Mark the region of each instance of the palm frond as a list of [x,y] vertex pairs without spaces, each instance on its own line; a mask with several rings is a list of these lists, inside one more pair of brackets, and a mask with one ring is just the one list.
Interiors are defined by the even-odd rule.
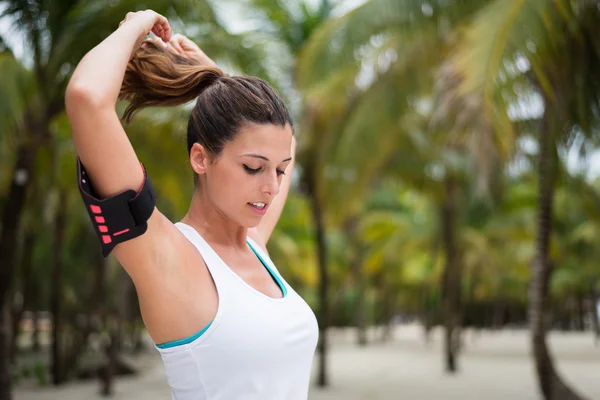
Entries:
[[52,46],[47,57],[50,75],[57,75],[61,67],[66,64],[73,68],[86,52],[90,50],[118,28],[118,24],[129,11],[137,11],[150,8],[159,13],[169,16],[174,15],[174,10],[182,1],[177,1],[168,3],[158,0],[149,0],[142,2],[131,0],[123,0],[115,3],[109,0],[84,0],[73,4],[67,9],[56,9],[55,14],[50,21],[56,25],[62,25],[56,28],[52,42]]
[[335,74],[337,69],[359,61],[364,48],[371,46],[377,41],[379,36],[392,33],[400,42],[402,38],[420,35],[424,32],[434,30],[440,38],[448,34],[448,29],[455,23],[484,5],[489,1],[467,2],[451,2],[440,0],[426,2],[415,0],[371,0],[342,16],[332,20],[316,33],[302,52],[298,67],[298,80],[300,87],[308,87],[323,79],[327,79],[329,74]]
[[11,133],[16,134],[19,127],[23,122],[23,117],[24,111],[28,103],[32,102],[35,91],[35,85],[32,72],[20,63],[10,52],[0,52],[0,74],[4,83],[0,87],[0,141],[3,135],[7,135]]
[[311,35],[323,22],[329,18],[332,10],[332,6],[330,0],[320,0],[315,4],[306,0],[295,2],[284,1],[280,0],[275,1],[265,0],[248,0],[243,2],[251,19],[261,26],[261,30],[272,39],[285,43],[293,54],[297,54],[300,49],[304,46]]
[[503,84],[508,80],[513,80],[518,84],[513,89],[514,94],[538,89],[545,100],[544,107],[551,107],[561,120],[580,125],[583,131],[589,134],[598,125],[600,82],[598,67],[600,63],[600,42],[596,37],[595,28],[600,20],[600,13],[593,2],[572,2],[565,0],[548,1],[542,0],[517,0],[508,2],[496,0],[476,14],[472,23],[465,29],[459,45],[451,60],[461,78],[460,93],[478,93],[483,101],[483,106],[500,135],[508,129],[513,122],[496,115],[498,107],[506,109],[506,91]]
[[[398,151],[414,151],[413,137],[408,132],[404,119],[406,112],[414,107],[414,94],[422,90],[423,84],[419,79],[414,78],[419,70],[421,73],[434,55],[427,41],[430,36],[423,36],[422,40],[405,47],[403,53],[396,53],[398,58],[389,68],[374,79],[374,83],[363,92],[356,95],[357,101],[349,104],[349,108],[343,120],[333,122],[331,128],[336,132],[323,146],[324,166],[337,170],[337,175],[329,175],[330,181],[325,180],[323,190],[328,205],[339,211],[342,216],[344,211],[352,209],[361,202],[362,195],[372,182],[375,173],[388,163],[392,155],[396,155]],[[397,82],[405,82],[401,87]]]

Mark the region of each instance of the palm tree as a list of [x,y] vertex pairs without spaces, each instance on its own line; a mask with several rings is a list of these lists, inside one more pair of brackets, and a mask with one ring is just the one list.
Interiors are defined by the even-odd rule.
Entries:
[[[540,390],[546,399],[575,399],[582,398],[566,385],[557,372],[546,342],[548,299],[548,290],[554,263],[550,258],[548,249],[552,230],[554,189],[557,176],[557,144],[566,142],[577,133],[592,137],[598,124],[599,88],[598,66],[600,62],[598,47],[598,26],[600,12],[593,1],[514,1],[509,4],[500,0],[496,0],[480,11],[466,30],[453,60],[458,73],[462,78],[462,91],[479,93],[486,113],[498,129],[497,134],[505,137],[504,142],[510,142],[510,132],[514,130],[511,120],[497,118],[498,110],[506,110],[510,102],[531,103],[532,96],[541,100],[544,110],[537,126],[538,138],[538,215],[535,259],[531,265],[532,273],[529,295],[529,317],[531,328],[531,341]],[[512,82],[512,87],[507,87],[506,81]]]
[[[555,296],[569,297],[574,298],[577,305],[574,321],[578,329],[583,330],[584,326],[585,315],[590,315],[596,341],[600,328],[596,309],[597,299],[596,288],[598,272],[594,262],[597,258],[598,246],[596,242],[599,234],[597,221],[600,216],[598,208],[600,198],[596,189],[582,176],[569,175],[569,179],[562,181],[556,195],[557,208],[556,217],[558,227],[557,231],[557,245],[560,249],[556,254],[557,263],[558,267],[550,289]],[[579,192],[579,197],[573,194]]]
[[[10,184],[2,205],[0,240],[0,252],[3,262],[0,266],[0,309],[4,309],[15,268],[16,240],[19,235],[26,194],[35,182],[35,165],[40,149],[51,146],[54,139],[51,123],[64,112],[64,92],[70,73],[83,55],[115,29],[120,21],[128,11],[150,8],[169,16],[180,15],[184,21],[189,17],[196,24],[201,24],[210,31],[197,35],[206,40],[201,42],[216,60],[229,60],[229,65],[236,66],[238,61],[260,60],[259,56],[252,59],[253,50],[241,47],[242,36],[230,35],[221,25],[218,18],[207,1],[191,3],[185,0],[170,2],[152,0],[141,2],[128,0],[115,3],[104,1],[91,2],[79,0],[55,1],[0,0],[0,17],[14,26],[13,32],[25,38],[25,59],[31,67],[25,67],[21,60],[16,60],[7,45],[8,41],[0,36],[0,67],[3,75],[11,83],[0,87],[0,137],[10,135],[11,141],[0,140],[3,153],[14,154],[2,159],[11,161],[12,169],[4,175]],[[0,400],[10,399],[10,388],[7,351],[6,321],[0,316]],[[259,63],[254,62],[254,71],[260,71]],[[61,261],[57,258],[54,265],[59,266]],[[231,51],[232,45],[236,51]]]
[[[423,178],[414,180],[420,184],[427,173],[416,164],[441,169],[444,180],[428,185],[439,201],[440,223],[447,264],[442,284],[446,307],[445,317],[447,330],[447,370],[453,372],[456,368],[450,339],[454,336],[459,306],[460,259],[454,237],[459,222],[457,203],[464,186],[464,165],[456,164],[456,155],[465,154],[465,135],[476,114],[468,99],[463,101],[466,120],[449,130],[447,125],[451,118],[461,117],[458,107],[442,107],[447,101],[441,96],[448,85],[452,85],[453,76],[447,72],[443,62],[454,37],[453,33],[458,24],[487,2],[407,1],[371,0],[327,24],[317,32],[303,51],[298,67],[299,84],[308,94],[307,104],[316,103],[311,109],[328,110],[329,130],[337,133],[319,143],[326,151],[334,155],[326,160],[337,168],[338,174],[331,174],[325,189],[326,202],[341,215],[360,206],[361,192],[368,188],[373,173],[389,164],[390,157],[406,161],[405,169],[418,170]],[[414,150],[424,143],[437,144],[436,156],[431,157],[431,147],[416,153],[424,156],[431,164],[420,160],[411,166],[409,160],[415,160]],[[487,165],[482,171],[491,172],[495,157],[481,157],[477,159]],[[442,88],[435,87],[431,78],[441,74]],[[480,128],[489,137],[485,123]],[[417,130],[412,117],[417,117]],[[353,179],[342,179],[349,175]]]
[[410,184],[393,182],[397,179],[386,179],[379,187],[374,189],[368,199],[368,206],[361,218],[359,229],[360,237],[366,247],[363,270],[368,281],[375,281],[382,276],[383,286],[376,286],[381,292],[382,303],[378,308],[386,310],[379,315],[389,319],[396,312],[401,311],[406,314],[412,313],[422,320],[426,336],[437,312],[430,301],[431,297],[435,297],[441,273],[441,260],[436,250],[439,234],[434,210],[436,206],[426,193],[415,190]]
[[[9,325],[4,311],[7,306],[8,291],[12,278],[12,264],[11,253],[16,246],[17,233],[15,227],[18,222],[12,212],[25,201],[25,192],[21,187],[22,179],[15,180],[14,175],[10,187],[12,195],[2,202],[4,212],[2,220],[0,242],[0,253],[3,257],[3,262],[0,268],[0,399],[10,398],[10,375],[9,370],[10,348]],[[23,113],[26,104],[29,99],[29,91],[25,89],[31,86],[29,72],[19,61],[15,59],[9,48],[5,47],[0,55],[0,66],[5,73],[6,83],[0,90],[4,98],[0,106],[0,128],[2,132],[0,139],[5,160],[14,160],[14,156],[10,156],[13,152],[7,138],[7,132],[11,132],[22,122],[14,116]],[[31,162],[31,160],[21,161],[18,167]],[[5,176],[12,176],[7,171],[3,171]],[[20,171],[17,167],[14,171]]]

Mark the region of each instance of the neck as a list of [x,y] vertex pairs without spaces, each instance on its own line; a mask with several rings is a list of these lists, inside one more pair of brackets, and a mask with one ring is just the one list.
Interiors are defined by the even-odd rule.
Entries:
[[187,213],[181,220],[182,223],[194,227],[205,240],[215,245],[233,246],[241,250],[247,248],[246,240],[248,229],[233,221],[224,214],[202,194],[200,190],[195,190],[192,199],[190,207]]

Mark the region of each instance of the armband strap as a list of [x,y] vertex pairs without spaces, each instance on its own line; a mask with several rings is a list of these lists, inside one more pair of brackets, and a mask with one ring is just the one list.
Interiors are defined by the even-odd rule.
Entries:
[[109,255],[113,248],[118,244],[142,235],[147,229],[147,222],[153,211],[156,203],[155,194],[150,180],[147,176],[145,166],[141,164],[144,176],[144,181],[142,187],[138,192],[130,189],[105,199],[99,199],[96,194],[81,160],[77,156],[77,175],[80,192],[93,225],[101,244],[102,255],[105,257]]

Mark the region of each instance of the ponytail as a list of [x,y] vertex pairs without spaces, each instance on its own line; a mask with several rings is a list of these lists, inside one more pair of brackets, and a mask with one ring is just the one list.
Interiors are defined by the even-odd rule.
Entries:
[[145,107],[158,106],[175,106],[185,104],[195,99],[207,88],[220,78],[226,76],[220,68],[212,66],[200,65],[195,61],[176,54],[150,41],[137,50],[127,67],[119,95],[119,99],[130,100],[122,118],[129,124],[136,113]]

